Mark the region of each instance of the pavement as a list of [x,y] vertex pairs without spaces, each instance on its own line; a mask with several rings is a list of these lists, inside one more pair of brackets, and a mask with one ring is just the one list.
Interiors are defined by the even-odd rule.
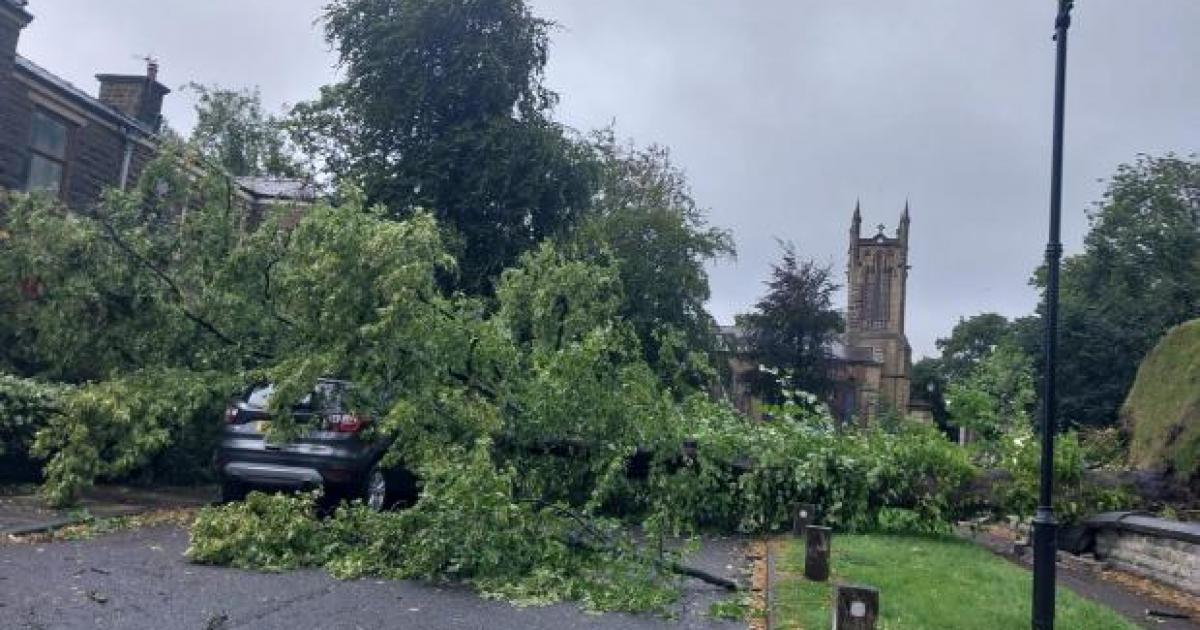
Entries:
[[45,531],[93,518],[108,518],[135,515],[154,509],[197,507],[211,503],[217,499],[218,493],[215,486],[139,488],[126,486],[104,485],[93,487],[84,492],[77,507],[64,510],[47,507],[31,486],[23,493],[0,493],[0,540],[7,535],[19,535]]
[[[1153,597],[1105,579],[1095,568],[1065,552],[1059,552],[1056,570],[1056,582],[1080,596],[1107,606],[1141,627],[1165,630],[1200,630],[1199,620],[1168,617],[1154,617],[1147,614],[1151,610],[1162,611],[1174,615],[1189,615],[1189,611],[1182,609],[1170,601]],[[1026,569],[1032,569],[1032,553],[1015,554],[1012,541],[984,532],[960,532],[964,537]]]
[[[303,570],[274,574],[189,564],[182,555],[187,545],[187,531],[181,527],[165,526],[123,531],[89,540],[40,544],[0,544],[0,629],[230,630],[236,628],[303,630],[308,629],[512,629],[531,630],[575,628],[633,630],[659,628],[744,629],[745,624],[711,619],[707,615],[709,604],[729,596],[725,590],[688,578],[673,620],[649,615],[587,614],[573,604],[523,608],[481,598],[464,586],[367,579],[340,581],[319,570]],[[736,577],[746,563],[744,542],[729,538],[709,538],[686,563],[728,577]]]

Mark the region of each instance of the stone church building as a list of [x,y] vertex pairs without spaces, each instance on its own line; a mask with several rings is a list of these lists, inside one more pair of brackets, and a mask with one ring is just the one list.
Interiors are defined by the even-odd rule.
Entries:
[[873,417],[885,410],[910,413],[911,348],[905,334],[905,315],[910,219],[909,207],[906,203],[894,236],[885,235],[885,225],[879,225],[875,234],[863,238],[861,208],[856,204],[850,226],[846,286],[845,331],[833,354],[835,392],[831,407],[841,420]]
[[[842,423],[870,421],[888,410],[932,421],[928,404],[911,398],[911,349],[905,333],[905,315],[909,244],[910,212],[906,202],[894,235],[887,234],[885,226],[879,225],[875,234],[863,235],[861,208],[856,204],[850,224],[846,283],[847,303],[844,315],[845,331],[829,350],[830,368],[834,391],[828,403],[835,417]],[[730,377],[724,393],[742,411],[758,416],[758,402],[751,394],[743,376],[758,367],[742,353],[741,331],[731,325],[719,329],[724,342]]]

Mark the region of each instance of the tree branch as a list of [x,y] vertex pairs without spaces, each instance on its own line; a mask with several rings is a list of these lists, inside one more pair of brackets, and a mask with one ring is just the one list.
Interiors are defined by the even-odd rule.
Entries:
[[[240,343],[226,335],[214,325],[190,310],[186,304],[186,295],[174,280],[164,271],[144,256],[140,254],[122,239],[113,226],[106,221],[97,211],[90,214],[101,226],[114,244],[136,262],[147,269],[162,282],[167,285],[174,295],[184,317],[192,322],[227,345],[241,347]],[[251,349],[251,353],[263,359],[271,356]]]
[[264,297],[271,315],[275,319],[290,328],[295,328],[295,323],[278,313],[275,308],[275,304],[271,292],[271,277],[270,275],[272,268],[282,259],[278,258],[274,258],[267,263],[263,270],[264,288]]
[[[588,533],[602,542],[604,547],[597,549],[577,540],[575,544],[583,548],[610,553],[618,556],[625,555],[629,552],[621,548],[611,537],[595,528],[585,516],[558,504],[535,498],[514,498],[514,501],[521,503],[532,503],[540,507],[546,507],[550,508],[559,514],[570,518],[581,525]],[[696,568],[683,565],[675,561],[668,561],[657,558],[647,558],[645,554],[634,551],[633,554],[651,562],[657,567],[676,574],[694,578],[735,592],[741,590],[741,586],[737,582]]]
[[558,324],[556,336],[555,351],[561,350],[565,331],[565,321],[569,312],[569,305],[566,297],[560,294],[556,297],[555,304],[555,310],[561,310],[558,319]]

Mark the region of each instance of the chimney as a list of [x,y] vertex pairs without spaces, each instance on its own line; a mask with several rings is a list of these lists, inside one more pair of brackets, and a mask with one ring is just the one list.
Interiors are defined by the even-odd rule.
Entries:
[[157,80],[159,68],[157,60],[148,57],[145,75],[132,75],[100,74],[96,76],[100,84],[99,101],[143,123],[153,130],[157,132],[161,125],[161,113],[164,96],[171,91]]
[[[0,189],[21,189],[24,184],[24,174],[28,159],[26,151],[30,132],[24,120],[11,119],[12,104],[19,91],[14,73],[14,64],[18,42],[22,29],[34,18],[24,9],[24,3],[16,0],[0,0],[0,112],[4,112],[4,120],[0,121]],[[0,215],[4,209],[0,207]]]
[[34,17],[25,10],[26,0],[0,0],[0,69],[4,69],[7,74],[11,74],[11,69],[21,31]]

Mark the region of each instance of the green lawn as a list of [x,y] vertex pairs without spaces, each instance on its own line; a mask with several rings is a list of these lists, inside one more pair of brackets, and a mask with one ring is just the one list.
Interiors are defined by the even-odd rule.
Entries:
[[[829,583],[816,583],[803,579],[804,541],[788,541],[782,548],[777,567],[775,616],[781,628],[825,629],[831,627],[830,612],[831,584],[841,582],[873,586],[880,591],[881,629],[1005,629],[1024,630],[1030,627],[1031,574],[979,547],[958,539],[868,535],[833,535],[833,576]],[[1137,628],[1116,613],[1059,588],[1055,628],[1096,630]]]

